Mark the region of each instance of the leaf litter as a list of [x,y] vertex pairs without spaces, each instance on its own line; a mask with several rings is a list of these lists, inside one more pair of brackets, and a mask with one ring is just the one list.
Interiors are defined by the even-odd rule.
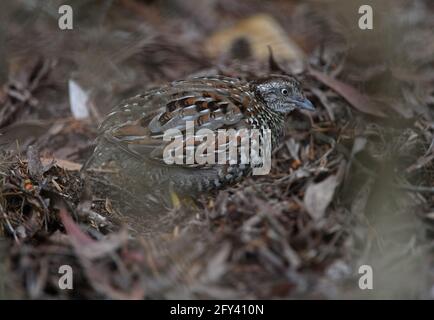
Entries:
[[[407,45],[400,53],[400,60],[391,62],[379,53],[403,49],[398,41],[385,50],[381,42],[371,41],[363,50],[373,53],[366,63],[354,49],[362,35],[352,35],[338,14],[345,14],[350,4],[328,5],[310,2],[296,9],[296,2],[273,1],[265,5],[261,1],[205,3],[196,0],[176,2],[176,11],[171,4],[158,1],[147,3],[129,0],[109,5],[102,15],[92,20],[102,24],[83,27],[78,35],[50,32],[50,17],[28,22],[36,24],[29,33],[10,17],[9,72],[0,97],[0,297],[76,299],[211,298],[391,298],[432,298],[432,240],[434,200],[434,168],[432,159],[434,59],[426,38],[434,39],[432,18],[420,11],[420,6],[433,10],[426,1],[415,1],[418,5],[410,6],[403,1],[396,1],[388,23],[413,27],[402,35],[415,49]],[[107,193],[90,191],[79,169],[93,151],[97,120],[121,99],[161,83],[192,75],[220,73],[249,79],[267,73],[290,73],[296,71],[317,111],[313,114],[295,113],[291,118],[284,141],[274,153],[271,173],[266,176],[251,177],[239,184],[193,200],[172,196],[172,206],[157,214],[143,211],[135,195],[119,190],[131,205],[128,213]],[[256,14],[279,26],[277,41],[292,40],[284,49],[298,44],[308,60],[309,67],[300,71],[271,44],[266,58],[255,56],[259,34],[249,35],[249,25]],[[382,289],[370,296],[358,290],[358,266],[371,263],[381,277]],[[58,283],[60,265],[70,265],[74,271],[74,291],[60,290]],[[224,20],[235,26],[240,21],[247,41],[228,37]],[[83,95],[76,89],[67,89],[72,80],[93,91],[70,105],[68,95]],[[201,2],[200,10],[215,18],[204,19],[196,10],[190,22],[175,13],[190,10]],[[227,42],[210,55],[206,46],[215,36]],[[43,34],[50,34],[53,46],[43,46]],[[40,56],[22,64],[21,59],[35,52]],[[83,113],[83,101],[89,99],[93,109]],[[11,4],[6,10],[19,13],[25,9]],[[122,16],[127,12],[135,15],[128,21]],[[31,38],[28,49],[20,45]],[[93,4],[83,0],[82,8]],[[90,17],[97,11],[88,10]],[[413,21],[406,19],[411,12]]]

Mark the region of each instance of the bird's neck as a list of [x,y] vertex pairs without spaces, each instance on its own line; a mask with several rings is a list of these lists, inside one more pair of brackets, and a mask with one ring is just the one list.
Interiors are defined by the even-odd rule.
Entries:
[[273,112],[275,113],[275,117],[273,121],[274,125],[274,126],[271,127],[274,138],[273,140],[272,138],[273,148],[274,148],[280,143],[283,137],[285,129],[286,117],[284,114],[277,112]]
[[285,128],[286,117],[283,113],[277,112],[269,109],[261,114],[262,120],[257,122],[263,124],[259,126],[259,129],[271,129],[271,134],[273,149],[278,145],[280,141],[283,136]]

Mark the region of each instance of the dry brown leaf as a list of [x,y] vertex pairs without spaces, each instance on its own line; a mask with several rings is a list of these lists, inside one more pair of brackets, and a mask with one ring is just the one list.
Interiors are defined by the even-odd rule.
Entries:
[[53,163],[59,167],[66,170],[71,171],[80,171],[82,166],[81,164],[67,160],[60,159],[54,158],[41,158],[41,161],[44,166],[45,166],[49,165]]
[[368,114],[379,117],[385,117],[385,114],[380,110],[377,107],[369,98],[368,96],[364,95],[358,91],[353,87],[327,75],[311,68],[309,68],[309,72],[313,77],[327,86],[336,92],[349,102],[353,107],[362,112]]
[[80,228],[74,221],[66,210],[67,209],[61,208],[59,215],[66,232],[72,241],[73,245],[77,248],[87,246],[96,242],[96,241],[86,234]]

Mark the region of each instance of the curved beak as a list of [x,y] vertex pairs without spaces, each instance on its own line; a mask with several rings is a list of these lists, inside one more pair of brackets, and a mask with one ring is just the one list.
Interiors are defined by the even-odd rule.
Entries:
[[304,98],[298,99],[293,100],[294,104],[299,108],[301,109],[305,109],[311,111],[315,111],[315,107],[314,106],[311,102],[311,101],[306,98],[302,97]]

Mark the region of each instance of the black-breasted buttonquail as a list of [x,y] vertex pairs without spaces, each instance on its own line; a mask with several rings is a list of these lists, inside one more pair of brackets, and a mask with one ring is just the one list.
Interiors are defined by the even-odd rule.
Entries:
[[[144,195],[154,196],[158,193],[167,193],[168,187],[181,194],[193,194],[227,185],[240,179],[251,171],[250,165],[234,164],[196,164],[167,164],[163,158],[165,149],[170,142],[163,139],[164,133],[171,129],[177,129],[184,134],[186,130],[187,120],[194,124],[195,132],[205,127],[215,132],[220,129],[270,129],[272,148],[276,147],[283,133],[286,118],[291,111],[297,108],[314,110],[313,106],[303,93],[299,82],[292,77],[281,75],[272,75],[248,82],[238,79],[220,76],[203,77],[177,81],[137,96],[123,102],[107,115],[100,127],[100,134],[95,152],[84,167],[85,171],[111,173],[108,184],[116,185],[121,189],[128,184],[133,184]],[[186,146],[185,140],[182,147]]]

